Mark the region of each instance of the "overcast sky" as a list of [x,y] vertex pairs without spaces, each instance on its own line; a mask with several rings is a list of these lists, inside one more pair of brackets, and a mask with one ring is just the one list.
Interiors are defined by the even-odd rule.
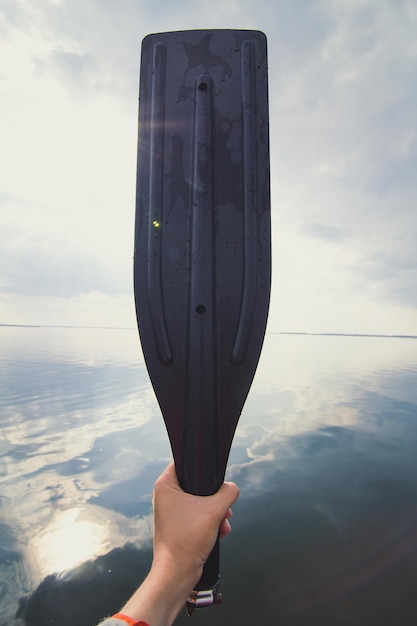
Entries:
[[132,271],[139,63],[141,39],[150,32],[198,28],[250,28],[263,30],[268,37],[269,63],[273,248],[273,286],[269,331],[340,332],[417,334],[417,3],[411,0],[176,0],[0,0],[0,323],[135,326]]

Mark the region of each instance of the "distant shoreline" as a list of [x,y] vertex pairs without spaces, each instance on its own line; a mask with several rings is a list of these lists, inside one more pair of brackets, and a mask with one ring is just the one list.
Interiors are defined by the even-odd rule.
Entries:
[[17,328],[50,328],[73,329],[91,329],[114,330],[136,330],[136,328],[130,327],[125,327],[93,326],[88,326],[66,325],[60,325],[24,324],[12,324],[0,323],[0,327]]
[[0,323],[0,327],[11,327],[30,328],[39,328],[43,326],[39,325],[21,324],[12,324]]
[[358,333],[341,333],[309,332],[302,332],[280,331],[276,332],[272,331],[266,334],[293,335],[318,336],[343,337],[357,337],[380,338],[385,338],[408,339],[417,339],[417,335],[384,334]]
[[[307,336],[352,337],[382,338],[405,339],[417,339],[417,335],[397,334],[356,333],[317,332],[289,331],[268,331],[266,335],[290,335]],[[0,327],[17,328],[44,328],[89,329],[114,330],[132,330],[136,331],[138,329],[131,327],[94,326],[60,325],[25,324],[14,324],[0,323]]]

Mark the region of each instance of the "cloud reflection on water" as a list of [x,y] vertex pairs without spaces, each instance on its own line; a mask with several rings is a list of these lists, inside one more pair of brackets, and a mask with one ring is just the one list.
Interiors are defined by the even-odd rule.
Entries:
[[42,567],[44,575],[54,572],[65,571],[86,560],[106,552],[108,548],[107,536],[108,536],[105,519],[94,521],[90,519],[83,519],[83,511],[80,507],[57,512],[51,523],[31,542],[38,561]]
[[[381,431],[328,427],[291,437],[288,441],[269,445],[269,453],[274,458],[233,468],[233,476],[239,483],[243,496],[235,507],[233,549],[231,571],[223,574],[233,576],[233,588],[228,589],[236,621],[248,624],[261,615],[264,624],[310,624],[324,626],[332,624],[413,624],[416,581],[417,526],[417,490],[415,478],[417,474],[417,406],[410,404],[400,423],[393,402],[383,417],[386,426]],[[239,597],[250,597],[252,583],[255,587],[252,600],[240,614]],[[362,413],[371,412],[375,398],[369,397]],[[239,551],[238,544],[243,542],[245,549]],[[222,623],[232,618],[230,612]]]
[[[261,362],[234,439],[228,473],[241,487],[241,496],[235,507],[234,531],[222,549],[222,584],[227,601],[216,613],[217,626],[238,622],[244,625],[261,619],[264,624],[332,626],[336,623],[361,624],[361,612],[379,594],[385,597],[373,611],[382,625],[391,608],[401,603],[407,608],[406,596],[417,544],[417,494],[414,477],[417,473],[417,407],[415,342],[405,340],[279,336],[267,336]],[[20,558],[20,581],[7,594],[21,596],[35,590],[20,610],[27,626],[41,626],[52,613],[57,626],[67,624],[68,614],[77,615],[77,607],[91,617],[107,607],[111,599],[118,605],[121,589],[126,595],[146,570],[142,557],[150,558],[150,494],[154,480],[170,456],[167,435],[141,360],[132,348],[133,334],[110,345],[94,341],[94,368],[88,342],[68,343],[68,334],[79,338],[85,334],[66,330],[66,350],[54,335],[61,368],[51,369],[51,344],[43,351],[35,347],[44,357],[31,372],[42,380],[46,368],[51,374],[36,405],[27,393],[19,399],[18,367],[8,378],[11,393],[6,408],[3,441],[2,502],[9,528],[17,527],[23,543],[4,540],[6,549]],[[18,561],[10,556],[0,562],[4,580]],[[73,594],[80,580],[90,591],[74,603]],[[121,571],[133,560],[142,565],[127,578]],[[62,605],[51,608],[48,598],[58,588]],[[108,577],[103,576],[104,563],[117,561]],[[212,620],[210,611],[197,617],[203,626]],[[79,550],[66,559],[77,534]],[[387,607],[388,587],[395,590],[396,598]],[[110,343],[118,333],[108,331]],[[30,549],[22,544],[30,537]],[[56,412],[58,388],[60,411]]]
[[414,383],[417,374],[416,353],[417,341],[385,338],[272,335],[267,337],[254,383],[237,428],[233,446],[246,447],[249,458],[256,458],[266,453],[266,440],[278,442],[300,433],[313,432],[322,427],[331,426],[366,429],[378,428],[377,418],[371,411],[365,421],[361,412],[364,395],[374,392],[377,396],[386,394],[402,400],[408,398],[410,402],[417,403],[417,387]]

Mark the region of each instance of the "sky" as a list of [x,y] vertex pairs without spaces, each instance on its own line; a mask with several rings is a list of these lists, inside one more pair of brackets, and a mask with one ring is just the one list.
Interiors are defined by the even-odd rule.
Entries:
[[211,0],[33,0],[0,0],[0,324],[36,324],[135,327],[132,279],[140,44],[147,33],[200,28],[243,28],[263,30],[268,37],[271,160],[273,278],[268,332],[417,334],[417,3],[411,0]]

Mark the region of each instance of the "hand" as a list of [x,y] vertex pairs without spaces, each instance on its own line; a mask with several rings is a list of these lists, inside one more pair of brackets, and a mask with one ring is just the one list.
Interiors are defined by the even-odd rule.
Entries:
[[175,471],[175,467],[172,462],[155,483],[153,498],[155,524],[154,537],[154,559],[156,563],[167,560],[178,565],[181,570],[178,575],[189,576],[192,586],[197,583],[201,575],[203,566],[209,555],[218,537],[223,538],[231,531],[229,520],[232,514],[230,507],[238,498],[239,490],[234,483],[223,483],[218,492],[211,496],[196,496],[185,493],[179,485]]
[[203,566],[213,547],[218,536],[225,537],[231,530],[229,522],[232,513],[230,508],[239,496],[239,490],[234,483],[224,482],[218,492],[211,496],[197,496],[185,493],[179,486],[174,466],[172,462],[156,481],[153,498],[155,528],[154,529],[154,556],[150,573],[136,592],[123,608],[121,612],[137,620],[142,619],[154,626],[170,626],[184,605],[191,591],[200,578]]

